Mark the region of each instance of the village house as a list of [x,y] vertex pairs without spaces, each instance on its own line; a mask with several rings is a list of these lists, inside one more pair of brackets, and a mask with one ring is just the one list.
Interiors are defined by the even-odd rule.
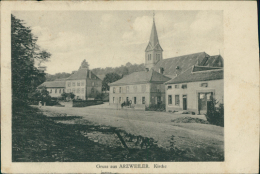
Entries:
[[160,45],[156,28],[155,21],[153,19],[152,29],[149,42],[145,50],[145,65],[146,71],[132,73],[115,82],[110,84],[110,91],[109,104],[113,105],[117,104],[118,105],[126,101],[131,100],[133,105],[139,105],[164,104],[168,104],[168,99],[166,103],[167,90],[165,94],[165,88],[164,84],[169,79],[173,79],[177,77],[181,74],[187,71],[195,66],[198,67],[213,69],[215,68],[222,69],[224,65],[223,64],[223,58],[219,55],[211,56],[204,52],[202,52],[186,55],[171,58],[163,59],[163,50]]
[[184,72],[178,76],[165,83],[165,91],[167,99],[166,102],[166,111],[174,111],[185,110],[192,111],[198,114],[205,114],[208,108],[212,103],[214,99],[219,103],[224,103],[224,89],[223,72],[223,68],[209,67],[193,66]]
[[102,81],[90,70],[86,64],[85,60],[84,60],[81,65],[78,71],[74,72],[71,76],[66,79],[66,85],[65,83],[66,93],[69,93],[71,92],[76,95],[75,96],[76,99],[80,99],[84,100],[93,99],[98,95],[102,93]]
[[153,70],[149,70],[151,71],[147,71],[135,72],[113,83],[109,84],[110,86],[110,92],[109,97],[110,105],[118,105],[124,102],[130,102],[131,100],[132,105],[136,107],[141,107],[148,106],[152,104],[164,104],[165,102],[165,91],[164,82],[165,82],[171,79]]
[[60,81],[56,80],[58,81],[48,81],[41,84],[38,88],[38,89],[43,86],[46,87],[47,91],[48,91],[50,96],[53,97],[57,98],[62,96],[60,95],[65,92],[65,83],[67,83],[63,80],[64,81]]

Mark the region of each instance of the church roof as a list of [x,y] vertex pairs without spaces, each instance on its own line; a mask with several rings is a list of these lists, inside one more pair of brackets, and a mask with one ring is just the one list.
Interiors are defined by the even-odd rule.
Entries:
[[183,72],[187,69],[194,65],[199,66],[218,67],[223,67],[223,58],[219,55],[213,56],[209,56],[207,53],[203,52],[199,52],[201,53],[197,53],[186,55],[176,57],[165,59],[160,60],[153,68],[154,70],[159,72],[159,69],[162,68],[164,69],[164,75],[170,77],[175,77],[177,73],[178,74],[179,74]]
[[132,84],[152,83],[163,83],[169,80],[170,80],[170,78],[165,76],[164,75],[157,72],[153,70],[149,70],[151,71],[145,71],[135,72],[129,75],[128,75],[117,81],[109,84],[109,86],[125,85]]
[[[87,68],[80,68],[79,70],[74,73],[69,77],[68,76],[67,80],[78,80],[93,79],[99,79],[94,73]],[[91,73],[91,78],[89,78],[89,73]]]
[[184,83],[202,81],[206,81],[223,79],[223,68],[213,68],[205,67],[205,68],[203,71],[201,67],[192,66],[182,73],[176,77],[166,82],[165,84],[173,84]]
[[146,51],[153,50],[153,49],[162,50],[161,46],[160,46],[157,32],[155,22],[153,19],[153,23],[151,32],[150,39],[148,45],[146,49]]
[[61,80],[57,81],[49,81],[45,82],[38,86],[40,87],[37,88],[44,86],[48,88],[65,88],[65,83],[67,82],[63,81],[59,81]]

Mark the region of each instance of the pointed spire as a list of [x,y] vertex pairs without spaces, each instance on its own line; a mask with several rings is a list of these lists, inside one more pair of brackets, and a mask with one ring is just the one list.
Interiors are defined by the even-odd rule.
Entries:
[[154,16],[156,15],[153,13],[153,20],[152,31],[151,32],[149,44],[151,44],[152,47],[155,47],[159,41],[156,28]]

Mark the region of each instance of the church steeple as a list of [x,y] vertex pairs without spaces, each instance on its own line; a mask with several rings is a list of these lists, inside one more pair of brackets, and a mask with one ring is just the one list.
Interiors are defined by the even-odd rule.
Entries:
[[160,45],[159,42],[158,36],[155,23],[154,14],[153,15],[153,20],[152,29],[149,42],[147,48],[146,46],[145,55],[145,64],[146,68],[151,69],[156,63],[162,59],[162,52],[163,50]]

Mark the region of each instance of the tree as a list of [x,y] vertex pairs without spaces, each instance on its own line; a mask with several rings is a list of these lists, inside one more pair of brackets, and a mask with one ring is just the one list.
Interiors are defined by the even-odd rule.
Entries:
[[108,83],[111,83],[116,81],[122,78],[121,77],[121,76],[115,73],[107,73],[105,77],[102,82],[102,90],[105,91],[110,89]]
[[12,82],[12,95],[13,101],[25,101],[28,99],[28,95],[35,90],[37,86],[44,82],[45,78],[45,73],[38,70],[34,65],[35,60],[46,61],[50,58],[51,54],[44,50],[40,50],[39,46],[36,44],[37,38],[33,36],[30,27],[24,26],[23,21],[17,18],[13,15],[11,15],[11,60]]
[[89,66],[88,61],[87,63],[85,58],[81,64],[80,69],[83,68],[89,68]]
[[49,103],[51,100],[51,96],[49,94],[49,92],[48,92],[46,87],[44,86],[42,86],[37,89],[39,90],[36,90],[28,95],[28,99],[33,103],[41,101],[44,102]]

